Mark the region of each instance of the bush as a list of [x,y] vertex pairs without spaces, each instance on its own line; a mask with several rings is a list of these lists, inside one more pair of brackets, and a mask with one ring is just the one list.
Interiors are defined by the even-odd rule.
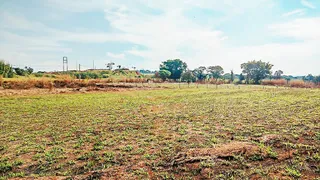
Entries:
[[160,70],[159,73],[159,77],[164,81],[171,76],[171,72],[167,70]]
[[214,84],[219,85],[224,84],[224,80],[214,79],[216,78],[210,78],[208,81],[209,84]]
[[287,81],[284,79],[275,79],[273,80],[264,80],[260,83],[263,85],[280,86],[284,86],[287,85]]
[[103,77],[99,74],[94,72],[78,72],[73,74],[78,80],[80,76],[80,79],[97,79]]
[[311,88],[316,87],[314,83],[310,82],[305,82],[302,80],[296,80],[294,81],[290,81],[289,84],[290,87],[305,88]]
[[43,77],[44,75],[45,74],[41,73],[37,72],[39,73],[34,73],[34,76],[37,77]]
[[102,78],[109,78],[109,75],[107,74],[102,74]]
[[2,77],[7,78],[13,78],[14,75],[13,70],[13,69],[10,64],[5,63],[5,62],[0,60],[0,75],[2,75]]

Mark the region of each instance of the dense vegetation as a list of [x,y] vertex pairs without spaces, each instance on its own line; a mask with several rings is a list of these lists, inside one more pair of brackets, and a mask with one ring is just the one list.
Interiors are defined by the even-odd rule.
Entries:
[[10,64],[5,63],[4,61],[0,61],[0,76],[6,78],[12,78],[14,75],[13,70]]

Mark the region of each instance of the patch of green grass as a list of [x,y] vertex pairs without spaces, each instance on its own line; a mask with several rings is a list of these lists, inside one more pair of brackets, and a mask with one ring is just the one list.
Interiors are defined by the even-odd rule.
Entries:
[[301,173],[297,170],[291,167],[288,167],[285,169],[287,173],[287,175],[297,178],[301,177]]

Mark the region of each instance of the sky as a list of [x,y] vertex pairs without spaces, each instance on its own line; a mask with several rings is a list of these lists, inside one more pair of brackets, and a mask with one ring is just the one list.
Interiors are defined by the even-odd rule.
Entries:
[[70,69],[76,69],[77,64],[81,64],[81,69],[92,68],[105,68],[108,62],[112,62],[123,67],[131,68],[157,70],[160,63],[166,60],[179,58],[187,63],[190,70],[200,66],[221,65],[225,72],[241,73],[240,64],[252,60],[262,60],[274,64],[273,72],[281,68],[286,75],[305,75],[310,73],[316,75],[320,75],[320,0],[177,0],[54,0],[0,0],[0,58],[18,67],[30,66],[37,70],[62,70],[62,57],[67,56]]

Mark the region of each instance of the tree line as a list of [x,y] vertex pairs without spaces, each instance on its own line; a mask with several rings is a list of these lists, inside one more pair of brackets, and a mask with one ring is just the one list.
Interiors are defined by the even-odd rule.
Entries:
[[[192,70],[189,69],[187,63],[179,59],[170,59],[161,63],[158,71],[141,70],[136,72],[152,74],[150,73],[154,73],[155,78],[161,78],[163,82],[169,79],[176,81],[189,82],[203,82],[213,80],[224,80],[232,83],[241,84],[260,84],[263,79],[284,79],[288,81],[295,79],[300,79],[307,82],[312,82],[316,84],[320,84],[320,76],[313,76],[311,73],[306,76],[295,77],[291,76],[286,76],[282,70],[277,70],[272,74],[273,65],[268,62],[264,62],[261,60],[257,61],[255,60],[249,61],[240,65],[242,71],[240,74],[236,74],[232,71],[225,73],[224,69],[220,65],[216,65],[205,67],[206,66],[201,66]],[[33,68],[29,67],[21,68],[15,68],[1,60],[0,61],[0,76],[7,78],[11,78],[16,75],[21,76],[25,76],[29,75],[33,73]],[[96,76],[96,74],[88,72],[86,72],[85,76],[81,76],[81,78],[106,78],[109,76]],[[122,66],[119,65],[119,71]],[[45,72],[41,72],[42,75]]]
[[3,61],[0,61],[0,76],[4,77],[5,78],[13,78],[15,74],[21,76],[29,75],[33,73],[33,68],[25,66],[25,68],[24,69],[16,67],[17,68],[13,68],[10,64]]
[[[170,79],[176,81],[190,82],[201,81],[206,81],[212,79],[217,79],[228,80],[229,82],[233,82],[237,79],[236,83],[255,84],[260,84],[263,79],[281,79],[283,78],[287,80],[293,79],[293,76],[284,76],[282,70],[276,70],[272,75],[272,69],[274,65],[268,62],[264,62],[261,60],[258,61],[254,60],[243,63],[240,66],[242,70],[241,74],[234,74],[233,70],[230,71],[230,73],[224,73],[224,69],[219,65],[210,66],[206,67],[205,66],[201,66],[192,70],[188,69],[187,63],[186,63],[179,59],[168,60],[163,62],[160,65],[159,71],[154,75],[159,78],[160,78],[164,81]],[[301,78],[305,81],[308,81],[316,83],[320,83],[320,76],[314,76],[310,74]]]

